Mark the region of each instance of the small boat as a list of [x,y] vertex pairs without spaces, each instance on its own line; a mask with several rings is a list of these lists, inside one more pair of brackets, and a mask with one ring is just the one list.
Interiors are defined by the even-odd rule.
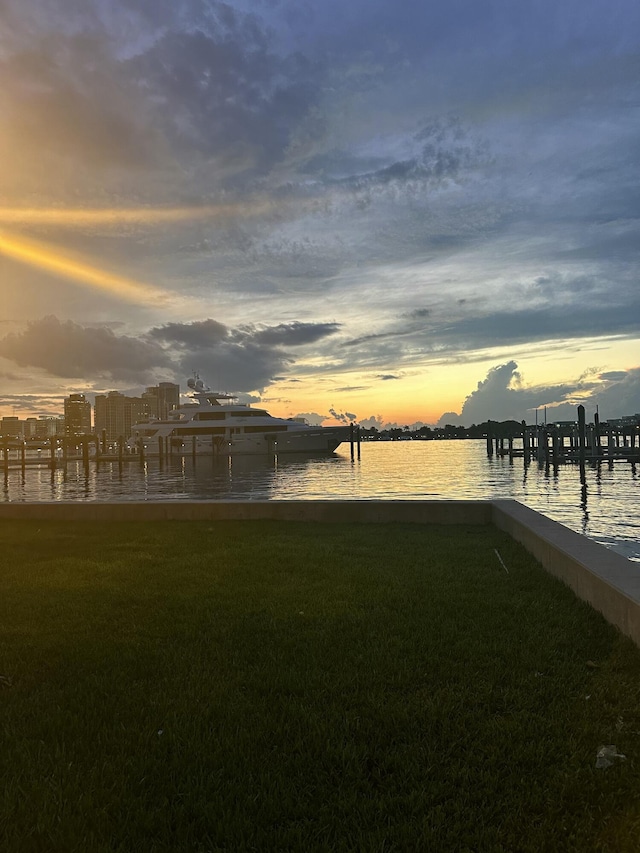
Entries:
[[212,391],[198,378],[190,378],[187,383],[191,391],[192,402],[180,406],[171,412],[168,417],[134,424],[128,444],[132,451],[139,450],[151,455],[174,454],[178,455],[201,454],[218,456],[297,453],[316,454],[331,454],[341,443],[350,441],[352,433],[350,426],[314,427],[301,418],[275,418],[265,410],[238,403],[236,396]]

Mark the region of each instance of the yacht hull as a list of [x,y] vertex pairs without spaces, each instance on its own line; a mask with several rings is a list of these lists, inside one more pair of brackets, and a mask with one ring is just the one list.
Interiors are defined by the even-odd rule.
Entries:
[[350,441],[351,436],[349,427],[317,427],[319,428],[281,432],[271,432],[233,435],[228,438],[220,436],[204,436],[179,438],[173,435],[162,448],[157,441],[144,442],[144,451],[147,456],[157,456],[161,454],[184,456],[195,454],[221,457],[241,455],[324,454],[332,454],[340,444]]

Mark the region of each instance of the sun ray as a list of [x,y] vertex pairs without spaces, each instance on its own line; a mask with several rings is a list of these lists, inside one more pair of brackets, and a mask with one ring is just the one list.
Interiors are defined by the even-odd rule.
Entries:
[[161,207],[111,208],[78,208],[0,207],[0,221],[12,225],[49,225],[65,227],[73,227],[91,225],[115,226],[121,224],[137,223],[143,225],[153,225],[199,219],[207,219],[212,220],[230,217],[247,217],[266,214],[272,207],[272,203],[264,199],[254,199],[244,203],[224,203],[213,205]]
[[0,232],[0,253],[18,261],[46,271],[59,277],[72,280],[116,296],[130,302],[147,305],[150,301],[159,302],[166,302],[170,299],[167,293],[156,287],[102,269],[77,256],[72,256],[44,243],[11,234]]

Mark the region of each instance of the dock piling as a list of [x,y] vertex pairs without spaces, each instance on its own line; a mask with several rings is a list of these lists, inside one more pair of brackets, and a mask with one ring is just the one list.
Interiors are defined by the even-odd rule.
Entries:
[[493,457],[493,437],[492,433],[491,420],[487,420],[487,429],[486,444],[487,454],[489,457]]
[[585,408],[582,404],[577,407],[578,419],[578,442],[579,460],[581,465],[584,465],[586,456],[586,431],[585,412]]

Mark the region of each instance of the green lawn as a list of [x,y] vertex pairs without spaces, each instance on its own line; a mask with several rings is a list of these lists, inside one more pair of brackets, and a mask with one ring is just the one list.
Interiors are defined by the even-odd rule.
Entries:
[[[98,851],[366,851],[637,851],[640,845],[640,652],[546,573],[517,544],[493,528],[242,521],[207,523],[1,523],[0,528],[0,851]],[[596,751],[602,744],[615,744],[628,759],[597,770]]]

